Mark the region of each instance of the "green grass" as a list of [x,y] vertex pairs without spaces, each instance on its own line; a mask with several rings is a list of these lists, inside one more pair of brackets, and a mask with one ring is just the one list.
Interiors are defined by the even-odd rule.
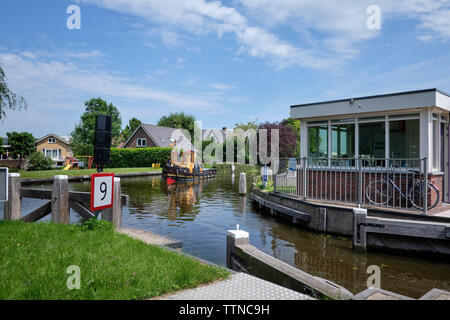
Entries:
[[[89,175],[97,172],[96,169],[82,169],[78,170],[57,170],[35,171],[27,171],[23,170],[19,171],[21,178],[51,178],[56,175],[80,176]],[[156,171],[160,171],[163,169],[145,168],[109,168],[104,170],[105,173],[111,172],[118,173],[128,173],[143,172]]]
[[[79,225],[60,225],[49,223],[25,223],[17,221],[0,221],[0,299],[146,299],[182,289],[195,287],[201,284],[228,277],[229,273],[225,268],[207,265],[193,259],[157,246],[152,246],[118,233],[112,230],[101,230],[83,231]],[[68,290],[66,283],[71,274],[65,273],[70,265],[79,265],[81,272],[81,289]]]

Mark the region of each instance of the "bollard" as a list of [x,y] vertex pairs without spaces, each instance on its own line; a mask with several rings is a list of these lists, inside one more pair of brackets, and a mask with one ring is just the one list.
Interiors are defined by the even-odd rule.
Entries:
[[54,177],[52,192],[51,216],[51,220],[53,223],[68,224],[70,223],[70,218],[69,195],[69,184],[67,175],[58,175]]
[[121,189],[120,178],[116,177],[114,179],[113,202],[113,207],[106,209],[102,211],[102,219],[110,222],[113,223],[115,228],[121,228],[122,216],[121,191]]
[[353,210],[354,214],[354,218],[353,239],[353,248],[357,250],[367,251],[366,250],[366,233],[364,229],[364,225],[366,222],[367,213],[367,209],[358,208],[354,208]]
[[8,193],[8,201],[4,203],[4,220],[21,220],[21,202],[20,191],[21,187],[20,174],[18,173],[9,173],[8,178],[8,186],[9,184]]
[[239,268],[233,261],[234,251],[235,253],[235,247],[241,245],[248,245],[249,243],[249,233],[245,231],[241,230],[239,230],[239,226],[237,226],[237,230],[228,230],[227,233],[227,240],[226,259],[227,267],[233,270],[238,270]]
[[239,186],[239,194],[242,195],[246,195],[247,191],[246,173],[240,173]]

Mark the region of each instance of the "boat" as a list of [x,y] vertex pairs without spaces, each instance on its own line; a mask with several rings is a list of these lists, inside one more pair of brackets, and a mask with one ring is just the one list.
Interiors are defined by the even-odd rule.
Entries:
[[183,149],[178,150],[176,146],[176,141],[169,145],[172,147],[171,157],[166,165],[163,169],[163,175],[167,177],[168,181],[171,179],[181,181],[193,181],[212,178],[217,174],[215,169],[204,168],[204,165],[200,162],[196,161],[195,151],[188,151],[184,152]]

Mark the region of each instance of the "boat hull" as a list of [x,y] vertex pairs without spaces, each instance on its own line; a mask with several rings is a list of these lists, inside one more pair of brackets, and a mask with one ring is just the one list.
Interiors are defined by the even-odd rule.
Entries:
[[175,166],[166,166],[163,170],[163,175],[164,175],[168,178],[169,178],[180,181],[192,181],[212,178],[214,177],[216,173],[216,169],[204,169],[203,172],[194,172],[190,173],[188,169]]

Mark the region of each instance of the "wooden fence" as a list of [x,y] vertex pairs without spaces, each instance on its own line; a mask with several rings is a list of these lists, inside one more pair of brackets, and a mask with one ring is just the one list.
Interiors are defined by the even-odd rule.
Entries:
[[[27,222],[36,222],[51,213],[51,221],[55,223],[68,224],[70,221],[70,208],[76,212],[85,220],[92,218],[99,214],[90,211],[90,200],[91,194],[88,192],[81,192],[69,191],[69,181],[67,176],[63,175],[58,175],[54,177],[52,190],[47,190],[27,188],[22,188],[21,183],[20,174],[16,173],[10,173],[8,179],[9,179],[8,200],[4,205],[4,220],[21,220]],[[128,206],[128,196],[121,194],[120,178],[114,178],[113,203],[113,207],[102,210],[101,218],[112,223],[117,228],[121,227],[122,205]],[[26,215],[22,217],[22,198],[49,199],[46,203]]]

